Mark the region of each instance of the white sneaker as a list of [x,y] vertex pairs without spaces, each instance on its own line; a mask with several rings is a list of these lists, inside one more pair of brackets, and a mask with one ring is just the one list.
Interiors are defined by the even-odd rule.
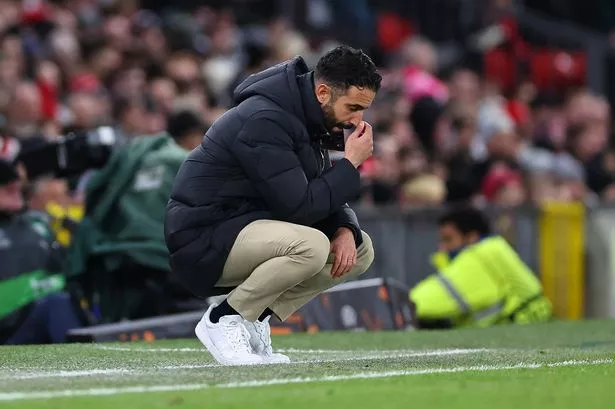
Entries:
[[271,364],[276,364],[289,363],[290,359],[288,356],[277,353],[273,353],[271,337],[271,328],[269,322],[270,317],[265,318],[262,322],[258,321],[254,322],[245,321],[245,325],[250,334],[250,343],[253,351],[261,357],[264,363]]
[[196,327],[195,332],[198,338],[211,354],[220,364],[227,365],[249,365],[262,364],[263,360],[260,356],[254,353],[250,344],[250,334],[244,324],[244,319],[238,315],[222,316],[217,324],[210,321],[210,315],[212,310],[216,305],[212,304],[208,309]]

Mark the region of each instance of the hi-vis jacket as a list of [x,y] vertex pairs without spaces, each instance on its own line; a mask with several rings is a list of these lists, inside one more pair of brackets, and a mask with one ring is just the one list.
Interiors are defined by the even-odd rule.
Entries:
[[419,321],[429,321],[450,320],[454,326],[464,326],[485,327],[497,324],[512,323],[528,323],[543,322],[549,320],[552,314],[552,304],[542,293],[542,286],[537,278],[505,240],[499,236],[491,236],[461,250],[456,256],[449,258],[448,254],[441,252],[434,254],[432,261],[439,273],[428,277],[414,287],[410,292],[410,298],[416,305],[416,316]]

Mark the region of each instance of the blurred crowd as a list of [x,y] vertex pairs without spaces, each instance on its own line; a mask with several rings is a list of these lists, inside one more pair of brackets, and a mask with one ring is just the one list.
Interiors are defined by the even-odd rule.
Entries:
[[[180,12],[161,15],[140,8],[136,1],[34,1],[0,0],[0,129],[4,157],[11,160],[21,151],[28,150],[72,132],[88,131],[103,125],[113,126],[120,142],[129,141],[132,137],[169,131],[172,136],[185,128],[186,118],[200,124],[199,139],[186,142],[186,148],[191,149],[199,142],[208,125],[223,112],[230,102],[233,86],[251,72],[301,52],[302,38],[294,38],[282,21],[275,21],[252,34],[244,33],[237,27],[232,13],[202,7],[192,14]],[[46,185],[34,190],[53,190],[54,200],[65,201],[79,198],[60,181],[46,179],[35,183]],[[248,45],[250,37],[261,35],[265,39]]]
[[[410,5],[424,2],[337,0],[270,1],[266,0],[206,1],[201,3],[127,0],[0,0],[0,159],[0,284],[40,269],[80,277],[79,285],[65,287],[85,315],[80,321],[87,324],[168,313],[195,307],[165,304],[168,299],[184,301],[190,297],[172,283],[162,229],[162,219],[172,179],[186,154],[200,143],[208,126],[232,104],[234,88],[248,75],[301,54],[310,66],[341,40],[367,48],[383,74],[382,88],[365,117],[375,128],[375,153],[360,169],[364,188],[358,202],[364,206],[423,207],[458,202],[514,206],[553,200],[592,203],[615,201],[615,146],[612,135],[612,111],[607,99],[584,88],[576,59],[563,52],[548,62],[547,78],[575,77],[548,89],[528,75],[505,86],[468,59],[458,57],[469,50],[453,49],[430,37],[429,32],[457,32],[452,28],[425,24],[418,29],[392,12],[372,13],[373,4]],[[91,172],[64,179],[50,171],[42,177],[30,177],[24,165],[13,166],[18,156],[74,133],[83,134],[103,126],[114,128],[116,152],[102,172]],[[468,24],[463,35],[475,55],[499,45],[520,51],[524,44],[511,40],[514,26],[509,24],[511,0],[479,0],[476,24]],[[0,304],[0,339],[20,326],[29,314],[18,299],[13,306]],[[303,5],[280,13],[279,5]],[[14,217],[26,206],[29,219]],[[345,35],[335,37],[336,28],[343,28]],[[29,301],[42,302],[37,292]],[[450,13],[441,18],[460,20]],[[343,153],[332,152],[333,161]]]
[[[84,131],[111,124],[122,139],[168,131],[172,115],[188,115],[203,130],[232,104],[232,89],[249,74],[300,54],[313,64],[322,52],[335,45],[334,39],[310,38],[294,29],[287,19],[273,15],[262,24],[238,26],[232,10],[202,6],[192,10],[157,13],[140,7],[138,1],[88,0],[32,1],[0,0],[0,121],[4,157],[73,131]],[[615,199],[615,155],[610,147],[611,111],[607,100],[580,87],[556,93],[543,92],[527,80],[516,85],[513,91],[502,89],[473,69],[458,66],[442,75],[437,49],[428,39],[411,35],[383,60],[384,87],[367,118],[376,128],[376,154],[362,169],[365,185],[363,204],[431,205],[468,199],[508,206],[553,199],[591,201]],[[32,206],[44,207],[48,200],[64,204],[82,201],[81,193],[62,180],[46,179],[34,182]],[[199,142],[197,134],[184,145],[189,149]]]
[[413,38],[405,45],[405,63],[401,68],[385,70],[386,85],[369,117],[378,130],[375,154],[370,165],[363,169],[366,183],[365,202],[379,204],[437,205],[446,202],[468,201],[513,206],[550,200],[594,202],[614,199],[613,171],[615,158],[611,141],[611,110],[607,100],[582,88],[571,88],[562,93],[542,92],[530,81],[522,82],[507,96],[493,83],[482,78],[470,69],[458,67],[444,78],[438,78],[435,48],[425,39]]

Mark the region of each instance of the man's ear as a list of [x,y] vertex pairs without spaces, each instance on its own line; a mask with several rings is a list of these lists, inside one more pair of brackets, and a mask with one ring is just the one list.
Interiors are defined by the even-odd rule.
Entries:
[[317,100],[318,100],[321,105],[325,105],[330,102],[331,96],[331,91],[332,93],[331,87],[323,83],[316,84],[315,91],[315,92]]

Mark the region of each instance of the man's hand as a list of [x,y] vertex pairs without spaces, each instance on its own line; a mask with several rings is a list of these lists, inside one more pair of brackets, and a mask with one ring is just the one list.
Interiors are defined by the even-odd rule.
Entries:
[[349,228],[341,227],[336,232],[331,242],[331,253],[333,253],[335,257],[331,272],[331,276],[336,279],[341,277],[349,272],[356,263],[356,258],[357,254],[354,236],[353,232]]
[[357,168],[367,159],[372,156],[373,150],[373,134],[371,125],[363,121],[358,124],[356,129],[349,136],[345,143],[345,158],[348,160]]

